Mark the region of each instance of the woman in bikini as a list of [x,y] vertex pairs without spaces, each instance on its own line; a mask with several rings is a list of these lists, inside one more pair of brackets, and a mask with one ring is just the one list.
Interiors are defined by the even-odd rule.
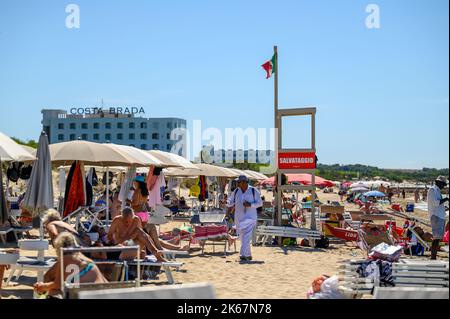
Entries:
[[[62,261],[65,267],[64,276],[64,281],[66,281],[70,275],[73,279],[70,281],[73,283],[106,283],[108,282],[93,261],[79,252],[68,252],[61,256],[60,251],[61,248],[72,248],[79,247],[74,236],[68,232],[63,232],[55,239],[53,243],[58,255],[58,260],[56,264],[56,269],[60,269]],[[43,294],[47,293],[51,296],[57,295],[61,293],[61,271],[56,271],[52,280],[44,283],[43,282],[39,282],[34,285],[35,291],[39,294]]]

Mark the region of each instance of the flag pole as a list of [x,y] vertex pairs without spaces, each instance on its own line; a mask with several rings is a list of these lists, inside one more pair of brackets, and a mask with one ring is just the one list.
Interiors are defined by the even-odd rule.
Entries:
[[[275,135],[276,133],[275,140],[275,158],[277,171],[276,172],[277,177],[277,181],[276,204],[275,202],[276,207],[277,215],[275,216],[277,220],[275,225],[282,225],[282,192],[280,188],[281,186],[281,175],[278,168],[278,151],[281,146],[279,145],[281,138],[281,132],[279,132],[280,126],[278,112],[278,53],[277,46],[274,46],[274,51],[275,63],[273,66],[275,74],[274,85],[274,105]],[[278,240],[281,244],[281,238],[278,238]]]

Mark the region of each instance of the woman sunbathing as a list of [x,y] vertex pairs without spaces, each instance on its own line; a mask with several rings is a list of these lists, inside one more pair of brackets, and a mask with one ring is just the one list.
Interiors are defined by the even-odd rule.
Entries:
[[43,294],[47,293],[51,296],[57,295],[61,293],[61,274],[60,269],[62,261],[65,267],[64,278],[63,280],[66,281],[70,275],[74,282],[85,283],[107,283],[107,281],[93,261],[79,252],[68,252],[61,256],[60,251],[61,248],[72,248],[79,247],[74,236],[68,232],[64,232],[57,237],[54,242],[54,246],[58,255],[58,260],[54,267],[52,267],[52,274],[46,274],[46,282],[39,282],[34,285],[35,291],[39,294]]

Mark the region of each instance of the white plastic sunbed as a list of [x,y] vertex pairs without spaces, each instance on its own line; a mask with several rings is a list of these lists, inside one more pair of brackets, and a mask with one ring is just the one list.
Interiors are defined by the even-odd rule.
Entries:
[[198,284],[187,284],[162,287],[146,287],[134,288],[112,289],[108,289],[84,291],[80,291],[77,297],[80,299],[186,299],[216,299],[214,288],[211,284],[203,283]]
[[27,257],[21,256],[15,264],[11,264],[10,273],[6,283],[7,287],[10,283],[15,274],[17,270],[18,273],[15,280],[18,280],[23,272],[24,271],[33,271],[37,272],[37,281],[43,281],[44,273],[54,266],[57,261],[53,258],[45,258],[45,250],[49,248],[48,240],[19,240],[19,248],[22,250],[35,251],[39,252],[37,257]]

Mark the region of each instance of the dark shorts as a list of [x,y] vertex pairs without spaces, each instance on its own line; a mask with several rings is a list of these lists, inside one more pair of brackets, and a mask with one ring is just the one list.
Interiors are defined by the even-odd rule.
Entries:
[[433,215],[432,217],[431,215],[431,225],[432,229],[433,239],[442,239],[444,235],[445,231],[445,226],[446,222],[445,220]]

